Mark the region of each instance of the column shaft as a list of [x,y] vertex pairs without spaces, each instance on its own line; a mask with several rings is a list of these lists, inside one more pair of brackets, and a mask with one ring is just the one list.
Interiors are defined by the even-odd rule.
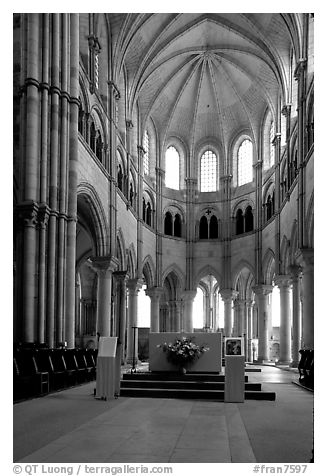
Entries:
[[280,353],[279,362],[289,364],[291,359],[291,324],[290,301],[290,284],[288,276],[279,276],[276,278],[276,282],[280,290]]
[[128,296],[128,307],[127,330],[127,363],[131,364],[137,362],[138,358],[138,317],[137,313],[138,309],[137,304],[138,293],[142,286],[143,282],[142,280],[135,279],[131,279],[127,282]]
[[268,354],[268,294],[272,292],[273,287],[269,285],[258,285],[253,288],[256,295],[257,300],[258,314],[258,353],[258,361],[261,362],[267,361],[269,357]]

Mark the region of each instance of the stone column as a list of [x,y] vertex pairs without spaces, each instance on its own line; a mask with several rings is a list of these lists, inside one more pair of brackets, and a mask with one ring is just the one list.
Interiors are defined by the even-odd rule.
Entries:
[[174,331],[179,332],[181,331],[181,315],[182,301],[180,300],[176,300],[175,303],[175,307],[174,326]]
[[126,289],[126,281],[127,271],[114,271],[113,275],[116,280],[117,284],[117,293],[118,297],[117,306],[117,321],[116,326],[118,339],[120,340],[122,352],[121,353],[121,362],[122,366],[125,362],[126,332],[126,298],[127,294]]
[[245,330],[245,315],[244,317],[245,311],[245,300],[240,299],[236,299],[234,302],[234,336],[239,337],[243,337]]
[[235,300],[239,293],[232,289],[223,289],[219,291],[224,302],[224,333],[225,337],[231,337],[232,335],[232,304],[233,300]]
[[36,203],[31,202],[20,206],[19,211],[21,217],[23,221],[24,243],[23,257],[23,274],[22,278],[23,298],[23,304],[22,308],[23,314],[23,324],[22,341],[28,343],[36,342],[36,328],[37,324],[36,319],[36,309],[35,305],[36,295],[36,283],[35,279],[36,271],[36,226],[38,209]]
[[184,304],[183,309],[183,311],[181,329],[182,332],[193,332],[193,305],[194,299],[196,295],[196,291],[194,290],[185,290],[182,294],[182,299]]
[[248,299],[245,303],[246,307],[246,327],[247,349],[246,358],[248,362],[253,362],[252,344],[253,332],[253,307],[254,303],[252,300]]
[[[138,359],[138,330],[137,301],[138,293],[142,287],[143,283],[143,280],[137,279],[131,279],[127,281],[128,299],[128,307],[127,330],[127,363],[133,363],[133,348],[134,350],[134,362],[136,363]],[[135,336],[135,342],[134,339],[134,334]]]
[[302,313],[303,317],[302,328],[302,338],[301,347],[313,349],[314,345],[314,253],[312,249],[300,249],[296,256],[296,259],[302,269],[302,286],[303,304]]
[[256,296],[258,311],[258,326],[259,330],[258,334],[258,361],[263,362],[268,360],[268,301],[268,295],[273,291],[273,286],[269,285],[264,285],[263,284],[255,286],[252,288]]
[[289,364],[291,360],[291,323],[290,294],[291,290],[290,283],[290,277],[287,275],[280,275],[275,277],[275,282],[279,288],[280,292],[280,350],[279,363],[285,364]]
[[289,268],[289,272],[291,276],[292,284],[292,337],[291,356],[292,358],[291,367],[297,368],[299,361],[299,352],[301,344],[301,319],[300,296],[300,281],[301,267],[296,265],[291,265]]
[[151,301],[151,316],[150,331],[153,332],[159,332],[160,302],[160,300],[163,293],[163,288],[159,287],[153,287],[151,288],[146,290],[146,295],[150,297]]
[[97,330],[101,337],[110,337],[111,306],[112,280],[112,273],[117,268],[118,262],[116,258],[112,257],[96,257],[92,259],[92,266],[97,273],[98,278],[97,293]]

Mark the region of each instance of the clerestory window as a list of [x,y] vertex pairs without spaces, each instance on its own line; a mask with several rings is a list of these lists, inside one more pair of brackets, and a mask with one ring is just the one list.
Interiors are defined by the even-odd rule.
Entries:
[[217,190],[217,184],[218,166],[217,168],[218,163],[216,154],[212,150],[208,150],[201,156],[200,163],[200,188],[201,192],[209,192]]
[[237,161],[238,169],[238,186],[248,183],[252,181],[253,175],[252,165],[253,159],[253,148],[251,140],[247,139],[244,139],[241,144],[238,151]]

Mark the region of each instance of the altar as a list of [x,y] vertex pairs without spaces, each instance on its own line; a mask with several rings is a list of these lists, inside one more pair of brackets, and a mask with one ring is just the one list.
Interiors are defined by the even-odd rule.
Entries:
[[200,357],[190,364],[185,366],[188,371],[201,373],[202,372],[221,372],[222,368],[222,333],[199,333],[177,332],[167,332],[149,333],[149,371],[175,371],[177,366],[175,366],[167,360],[167,355],[159,345],[172,343],[178,338],[186,337],[192,339],[194,343],[200,346],[204,345],[210,349],[203,353]]

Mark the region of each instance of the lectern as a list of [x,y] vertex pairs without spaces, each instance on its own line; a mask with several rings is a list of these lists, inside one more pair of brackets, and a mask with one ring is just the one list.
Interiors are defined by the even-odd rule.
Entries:
[[116,375],[115,366],[117,343],[117,337],[100,337],[99,341],[97,361],[96,393],[96,397],[105,400],[115,398],[116,382]]
[[245,363],[245,357],[240,355],[225,355],[225,381],[224,402],[244,402],[245,384],[245,373],[244,369]]

